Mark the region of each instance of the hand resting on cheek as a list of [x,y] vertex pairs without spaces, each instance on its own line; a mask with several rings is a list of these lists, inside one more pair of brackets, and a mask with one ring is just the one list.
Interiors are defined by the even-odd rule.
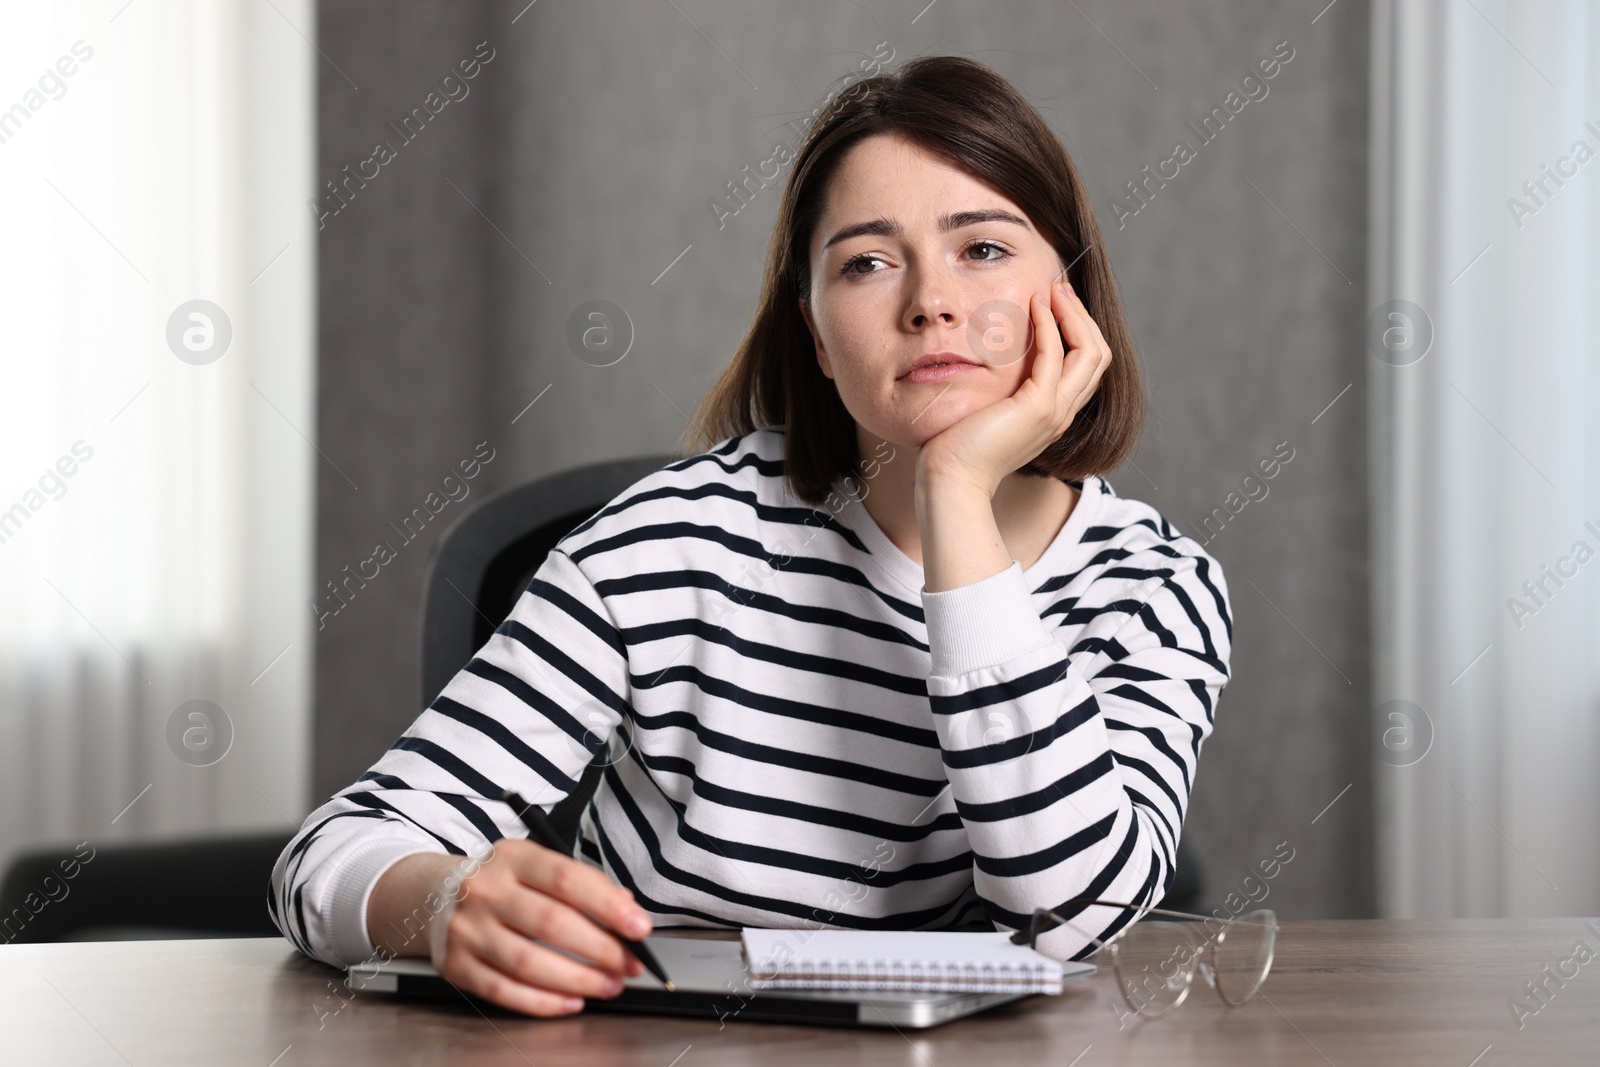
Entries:
[[1093,394],[1112,358],[1111,348],[1069,282],[1054,284],[1048,294],[1032,296],[1028,305],[1034,338],[1032,366],[1014,394],[964,417],[923,444],[918,459],[919,475],[964,481],[992,496],[1004,478],[1036,457],[1065,432]]

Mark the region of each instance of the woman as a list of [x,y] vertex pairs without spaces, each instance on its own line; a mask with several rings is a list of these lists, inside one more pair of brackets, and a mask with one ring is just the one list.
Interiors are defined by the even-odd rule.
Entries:
[[[637,938],[659,925],[881,928],[1024,927],[1033,910],[1087,897],[1155,904],[1167,887],[1198,756],[1229,673],[1232,616],[1218,564],[1148,505],[1118,497],[1096,472],[1116,468],[1136,444],[1142,387],[1088,199],[1064,150],[1031,106],[990,69],[957,57],[930,57],[858,83],[824,110],[793,160],[753,329],[695,418],[701,450],[642,479],[561,540],[498,632],[367,774],[312,813],[273,871],[275,921],[302,951],[335,964],[425,954],[459,987],[531,1015],[563,1015],[641,971],[609,931]],[[605,744],[611,757],[571,858],[533,844],[500,794],[509,787],[548,810]],[[1073,906],[1074,926],[1104,934],[1122,927],[1132,912]],[[1041,937],[1040,949],[1064,958],[1087,950],[1082,931],[1063,926]]]

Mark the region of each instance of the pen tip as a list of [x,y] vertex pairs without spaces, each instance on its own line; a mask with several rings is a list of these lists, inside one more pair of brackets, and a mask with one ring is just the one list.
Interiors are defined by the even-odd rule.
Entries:
[[676,992],[676,986],[671,980],[667,980],[664,984],[667,991],[672,992]]

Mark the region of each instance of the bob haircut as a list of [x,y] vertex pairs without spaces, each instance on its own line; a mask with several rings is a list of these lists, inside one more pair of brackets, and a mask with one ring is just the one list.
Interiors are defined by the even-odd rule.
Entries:
[[1016,203],[1068,267],[1068,279],[1113,351],[1096,391],[1068,429],[1020,470],[1031,475],[1071,480],[1117,468],[1133,450],[1140,432],[1144,402],[1141,375],[1087,193],[1065,149],[1033,107],[1009,82],[985,65],[956,55],[915,57],[897,70],[859,80],[825,106],[803,138],[781,199],[755,319],[735,355],[702,400],[680,446],[686,454],[764,427],[781,426],[785,433],[785,474],[792,492],[806,504],[819,505],[838,480],[856,475],[861,465],[855,424],[832,381],[818,367],[814,343],[798,305],[810,298],[810,244],[824,208],[830,179],[849,150],[868,136],[897,134],[965,171]]

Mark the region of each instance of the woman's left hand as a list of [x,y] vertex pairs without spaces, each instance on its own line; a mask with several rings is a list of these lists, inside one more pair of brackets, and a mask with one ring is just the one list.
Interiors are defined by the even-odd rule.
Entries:
[[1094,392],[1113,355],[1096,324],[1069,283],[1053,284],[1048,297],[1036,294],[1030,298],[1029,310],[1035,339],[1032,368],[1014,394],[970,414],[925,442],[920,451],[916,468],[919,483],[929,478],[952,479],[972,485],[992,497],[1003,479],[1033,459],[1063,434]]

